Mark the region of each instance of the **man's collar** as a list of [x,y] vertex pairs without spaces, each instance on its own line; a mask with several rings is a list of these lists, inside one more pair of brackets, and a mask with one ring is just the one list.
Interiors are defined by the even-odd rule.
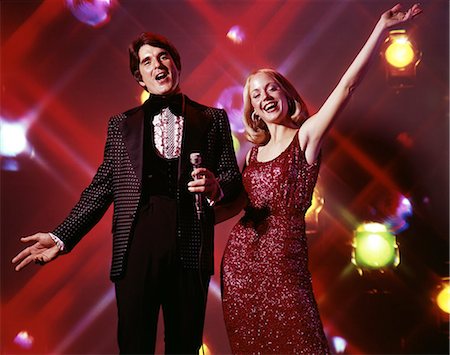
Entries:
[[183,114],[183,106],[184,98],[182,93],[176,93],[178,94],[166,95],[168,96],[150,94],[149,98],[144,104],[144,109],[148,114],[154,115],[160,112],[164,108],[168,107],[173,114],[180,116]]

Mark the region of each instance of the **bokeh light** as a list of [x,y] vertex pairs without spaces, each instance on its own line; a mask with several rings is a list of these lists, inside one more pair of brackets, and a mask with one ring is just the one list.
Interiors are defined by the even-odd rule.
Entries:
[[24,330],[19,332],[14,339],[14,343],[21,347],[22,348],[27,349],[31,349],[33,345],[34,341],[34,337],[29,334],[28,331]]
[[22,153],[26,150],[28,145],[26,137],[26,125],[21,123],[13,122],[8,122],[0,119],[0,155],[6,157],[14,157]]
[[94,27],[98,27],[102,26],[107,23],[110,19],[110,13],[112,9],[114,4],[114,0],[65,0],[67,6],[75,17],[80,21],[90,26]]
[[306,227],[306,233],[314,233],[318,232],[319,226],[319,221],[318,217],[323,208],[324,204],[324,199],[317,185],[314,190],[312,198],[311,205],[308,209],[305,215]]
[[334,336],[333,338],[332,336],[332,343],[335,350],[336,354],[344,353],[347,347],[347,341],[343,338],[338,336]]
[[412,216],[413,212],[412,204],[408,198],[400,194],[397,200],[397,206],[394,214],[387,217],[384,223],[388,226],[389,230],[395,233],[399,233],[407,229],[409,225],[408,219]]
[[143,90],[140,96],[140,101],[142,105],[147,99],[148,99],[150,95],[148,91],[144,90]]
[[240,26],[234,25],[236,26],[231,27],[227,34],[227,38],[231,40],[233,43],[240,44],[244,41],[245,37],[245,33],[244,32]]
[[202,345],[199,350],[199,355],[211,355],[211,352],[209,348],[206,344],[202,344]]
[[235,153],[238,154],[240,150],[240,141],[232,132],[232,140]]
[[221,93],[215,105],[216,107],[224,109],[227,112],[231,128],[232,131],[238,133],[244,133],[243,114],[243,99],[242,97],[243,87],[239,85],[235,86],[227,87]]

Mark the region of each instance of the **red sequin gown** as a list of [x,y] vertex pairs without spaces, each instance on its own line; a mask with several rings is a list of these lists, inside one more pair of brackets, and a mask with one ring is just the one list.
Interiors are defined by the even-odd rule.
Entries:
[[291,143],[277,158],[267,162],[257,162],[257,147],[252,148],[248,165],[243,172],[243,180],[250,202],[243,217],[232,230],[224,254],[222,263],[223,301],[223,310],[228,336],[233,354],[328,354],[329,350],[313,293],[310,273],[308,269],[308,260],[304,216],[310,204],[319,169],[319,162],[308,165],[296,134]]

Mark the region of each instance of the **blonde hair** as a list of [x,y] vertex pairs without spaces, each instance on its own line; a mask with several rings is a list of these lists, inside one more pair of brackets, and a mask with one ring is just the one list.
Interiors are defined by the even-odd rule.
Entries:
[[263,73],[272,78],[281,88],[288,100],[289,108],[288,114],[293,123],[299,127],[310,116],[306,105],[292,84],[281,74],[273,69],[263,68],[255,71],[249,75],[244,86],[243,97],[244,106],[243,121],[245,127],[247,140],[255,144],[264,144],[268,142],[271,137],[266,124],[260,119],[255,122],[252,118],[252,115],[254,111],[251,101],[250,92],[250,81],[256,74]]

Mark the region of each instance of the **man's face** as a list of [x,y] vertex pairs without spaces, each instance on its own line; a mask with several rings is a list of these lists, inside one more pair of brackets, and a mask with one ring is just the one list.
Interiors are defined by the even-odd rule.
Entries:
[[139,83],[141,86],[146,87],[150,94],[161,95],[169,95],[179,91],[179,72],[169,52],[164,49],[146,44],[138,50],[139,62],[139,69],[142,79]]

